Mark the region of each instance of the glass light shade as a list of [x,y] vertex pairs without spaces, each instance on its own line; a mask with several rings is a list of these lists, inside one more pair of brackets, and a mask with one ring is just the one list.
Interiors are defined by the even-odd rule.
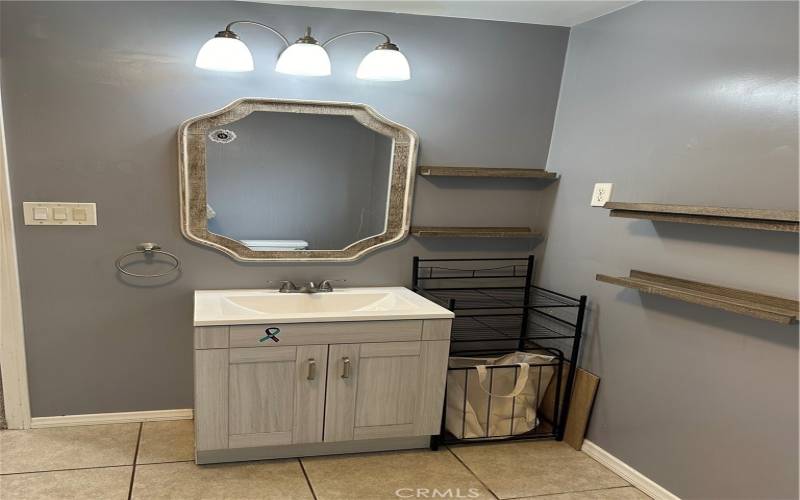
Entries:
[[252,56],[246,45],[238,39],[225,37],[214,37],[206,42],[199,51],[195,63],[196,67],[209,70],[235,72],[245,72],[254,70],[254,64]]
[[411,79],[409,64],[405,56],[398,50],[378,48],[366,55],[360,64],[357,70],[356,76],[360,79],[380,81],[402,81]]
[[281,54],[276,65],[276,71],[281,73],[294,75],[307,76],[327,76],[331,74],[331,66],[329,57],[326,50],[318,44],[312,43],[295,43],[284,50]]

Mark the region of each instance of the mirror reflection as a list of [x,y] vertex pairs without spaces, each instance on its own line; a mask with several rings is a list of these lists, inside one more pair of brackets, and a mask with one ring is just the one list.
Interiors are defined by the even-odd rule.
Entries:
[[208,231],[240,241],[251,249],[260,251],[319,250],[341,250],[356,242],[386,231],[393,140],[362,125],[350,116],[255,111],[241,119],[211,130],[206,136],[207,200]]

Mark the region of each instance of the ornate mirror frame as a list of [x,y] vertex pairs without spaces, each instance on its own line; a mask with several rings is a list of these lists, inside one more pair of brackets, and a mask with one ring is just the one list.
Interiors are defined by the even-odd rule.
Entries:
[[[353,261],[374,250],[400,241],[408,235],[410,225],[413,187],[416,171],[418,139],[414,131],[386,118],[369,106],[355,103],[251,98],[241,98],[219,110],[187,120],[178,129],[181,232],[187,239],[216,249],[240,261],[257,262],[280,261]],[[392,138],[391,182],[388,200],[387,221],[384,232],[355,242],[340,250],[255,251],[238,241],[209,231],[207,222],[206,179],[206,136],[210,131],[243,118],[256,111],[265,111],[319,115],[331,115],[350,116],[364,126],[380,134]]]

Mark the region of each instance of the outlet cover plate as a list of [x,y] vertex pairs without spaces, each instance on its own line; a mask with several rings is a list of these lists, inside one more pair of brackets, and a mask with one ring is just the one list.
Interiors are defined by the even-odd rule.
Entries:
[[593,192],[590,205],[594,207],[602,207],[607,202],[611,200],[613,189],[613,183],[596,183]]

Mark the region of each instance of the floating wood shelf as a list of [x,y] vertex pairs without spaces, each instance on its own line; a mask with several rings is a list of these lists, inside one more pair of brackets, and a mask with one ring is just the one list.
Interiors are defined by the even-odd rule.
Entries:
[[418,166],[418,175],[425,176],[450,177],[473,177],[496,178],[518,178],[541,179],[556,179],[558,175],[554,172],[550,172],[540,169],[510,168],[465,167],[443,166]]
[[601,274],[596,274],[596,280],[638,290],[643,292],[662,296],[776,322],[784,324],[789,324],[797,321],[800,305],[797,300],[792,300],[741,290],[723,287],[705,283],[687,280],[635,270],[630,270],[630,277],[614,277]]
[[784,232],[798,232],[798,210],[774,210],[676,205],[645,203],[632,203],[608,202],[603,207],[611,210],[610,216],[638,219],[731,227]]
[[535,238],[543,236],[540,232],[531,230],[529,227],[443,227],[421,226],[411,227],[411,235],[418,237],[458,237],[481,238]]

